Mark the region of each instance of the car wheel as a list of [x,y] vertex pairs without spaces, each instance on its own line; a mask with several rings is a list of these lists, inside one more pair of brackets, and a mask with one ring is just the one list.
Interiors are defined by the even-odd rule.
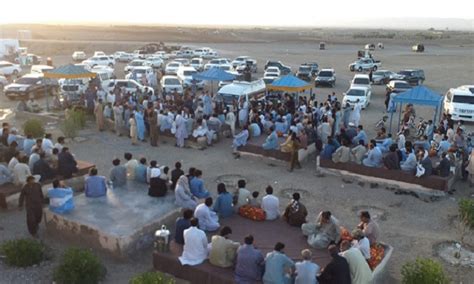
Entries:
[[377,70],[377,66],[373,66],[372,70],[375,71]]
[[360,67],[356,70],[359,72],[362,72],[362,67]]

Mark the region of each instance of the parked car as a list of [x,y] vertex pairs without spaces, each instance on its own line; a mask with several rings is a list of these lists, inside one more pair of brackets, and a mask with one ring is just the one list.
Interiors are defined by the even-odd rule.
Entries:
[[474,85],[465,85],[455,88],[449,89],[445,96],[443,105],[445,114],[451,114],[453,120],[474,121]]
[[240,56],[236,58],[231,62],[232,67],[235,69],[239,66],[241,65],[245,65],[246,61],[246,60],[250,58],[249,56]]
[[235,81],[230,84],[226,85],[219,89],[218,94],[222,96],[225,106],[232,106],[234,100],[238,101],[242,98],[247,102],[253,100],[257,101],[265,99],[266,85],[263,80],[257,80],[251,82],[239,81]]
[[56,94],[58,90],[58,85],[56,84],[49,83],[49,80],[46,80],[42,75],[38,74],[27,74],[20,78],[14,81],[15,82],[4,87],[4,92],[7,98],[12,99],[26,99],[40,97],[45,95],[45,93],[50,94]]
[[159,56],[160,57],[164,60],[168,60],[169,58],[169,54],[164,51],[158,51],[154,53],[155,56]]
[[275,74],[277,78],[278,77],[281,75],[281,72],[279,68],[277,67],[272,66],[267,68],[266,69],[264,75],[264,77],[267,77],[267,74]]
[[121,53],[116,56],[115,55],[115,60],[119,62],[129,62],[133,60],[134,58],[133,54],[124,52],[121,52]]
[[195,70],[199,72],[203,70],[204,66],[203,61],[203,59],[199,57],[196,57],[191,59],[190,66],[194,68]]
[[30,73],[33,74],[37,74],[44,75],[44,72],[49,70],[53,70],[54,68],[54,67],[47,65],[33,65],[32,67],[31,65]]
[[411,84],[416,85],[420,85],[424,83],[425,77],[424,71],[420,69],[406,69],[399,72],[397,73],[400,74],[402,76],[401,79],[402,80],[406,81]]
[[319,50],[325,50],[326,44],[325,42],[320,42],[319,45]]
[[108,66],[113,68],[114,66],[114,61],[112,60],[107,56],[95,56],[83,61],[82,63],[87,65],[92,68],[99,65],[100,66]]
[[257,73],[257,61],[254,59],[250,59],[250,58],[246,60],[244,64],[237,66],[237,68],[235,68],[236,71],[240,73],[243,73],[247,67],[250,68],[250,72],[255,73]]
[[95,51],[93,57],[98,57],[107,56],[103,51]]
[[126,73],[127,73],[131,72],[134,68],[144,66],[145,64],[145,60],[141,59],[133,59],[129,64],[125,66],[124,71]]
[[133,55],[134,59],[143,59],[143,60],[152,55],[148,53],[144,50],[134,50]]
[[204,70],[208,70],[214,67],[219,67],[222,65],[230,65],[230,61],[228,59],[224,58],[219,58],[217,59],[211,59],[208,63],[204,65]]
[[76,103],[80,101],[81,97],[85,92],[87,88],[88,84],[88,80],[86,79],[64,79],[66,80],[61,80],[59,84],[60,88],[60,95],[70,103]]
[[3,91],[4,87],[9,84],[9,83],[5,76],[1,75],[0,76],[0,91]]
[[400,80],[391,80],[386,86],[387,93],[393,93],[391,92],[397,93],[401,93],[408,90],[412,88],[412,87],[408,82]]
[[374,43],[369,43],[371,44],[366,44],[365,47],[366,50],[369,50],[374,51],[376,47]]
[[73,61],[82,61],[86,59],[87,57],[85,52],[83,51],[75,51],[74,53],[73,51],[72,57]]
[[[193,67],[189,66],[183,66],[177,70],[177,77],[179,78],[182,83],[183,87],[186,88],[192,87],[193,83],[193,75],[199,72]],[[205,82],[201,80],[194,80],[194,83],[197,88],[200,89],[204,88]]]
[[322,69],[318,74],[316,78],[315,79],[315,87],[317,87],[323,85],[328,85],[332,87],[334,87],[336,83],[336,74],[334,70],[335,69]]
[[194,53],[192,50],[180,50],[179,52],[178,50],[177,56],[179,57],[190,58],[196,55]]
[[190,66],[190,62],[189,59],[185,58],[176,58],[172,61],[179,62],[184,66]]
[[370,104],[371,94],[371,89],[367,87],[361,86],[351,86],[344,94],[344,95],[342,103],[344,105],[349,104],[350,106],[354,106],[359,101],[358,103],[361,104],[364,109]]
[[356,74],[352,80],[351,83],[350,88],[357,87],[364,87],[369,89],[370,91],[371,89],[371,84],[370,80],[369,75],[365,74]]
[[265,83],[266,84],[270,84],[274,82],[278,77],[279,79],[280,73],[274,72],[265,72],[264,75],[263,80]]
[[170,75],[167,75],[163,76],[160,82],[162,87],[162,92],[165,93],[172,93],[176,92],[179,94],[183,94],[183,88],[182,83],[177,76]]
[[16,58],[15,61],[15,62],[20,64],[21,65],[28,66],[41,64],[42,60],[42,57],[34,54],[29,53],[31,54],[23,54]]
[[281,73],[281,75],[287,75],[291,73],[291,67],[285,65],[279,61],[267,61],[267,63],[265,65],[265,70],[269,67],[278,67]]
[[18,76],[18,75],[22,70],[20,66],[21,65],[10,63],[12,62],[4,61],[0,61],[0,74],[6,76],[12,76],[10,75]]
[[213,58],[217,57],[217,53],[215,51],[208,47],[204,47],[196,49],[193,52],[194,56],[205,58]]
[[369,70],[375,71],[381,66],[381,62],[372,58],[361,58],[356,61],[350,64],[349,67],[350,71],[356,71],[360,72],[365,71],[371,71]]
[[153,57],[148,57],[145,61],[144,65],[147,66],[149,66],[155,69],[161,69],[163,66],[164,62],[162,58],[158,56],[151,56]]
[[309,66],[311,69],[311,76],[314,77],[318,74],[319,70],[319,66],[318,63],[314,62],[309,62],[304,64],[305,65]]
[[425,51],[425,49],[424,44],[417,44],[413,46],[412,47],[412,51],[415,52],[420,52],[420,53]]
[[307,81],[311,81],[312,77],[311,71],[311,67],[305,64],[301,65],[300,65],[296,74],[297,77],[303,80]]
[[376,85],[388,84],[391,80],[399,80],[403,79],[403,76],[394,72],[387,70],[378,70],[374,72],[373,71],[372,79],[372,83]]
[[107,88],[109,92],[114,90],[115,87],[123,88],[125,92],[135,93],[138,88],[142,93],[147,94],[151,92],[153,95],[154,91],[153,88],[148,87],[141,84],[135,80],[131,79],[113,79],[115,80],[110,80],[110,81]]
[[155,75],[154,74],[154,71],[152,67],[150,66],[140,66],[132,69],[125,77],[125,79],[133,79],[140,82],[140,81],[144,75],[146,79],[151,74]]
[[165,70],[165,74],[171,74],[176,75],[179,68],[183,66],[184,65],[180,62],[178,62],[172,61],[167,64]]

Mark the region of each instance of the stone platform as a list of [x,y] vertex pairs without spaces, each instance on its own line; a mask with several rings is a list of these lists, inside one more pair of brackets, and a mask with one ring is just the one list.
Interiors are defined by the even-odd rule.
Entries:
[[84,194],[74,197],[75,209],[68,214],[62,215],[51,212],[48,208],[43,209],[47,231],[50,235],[63,237],[79,245],[107,251],[118,257],[125,257],[141,249],[152,245],[154,232],[164,224],[171,228],[181,211],[174,203],[174,192],[170,191],[166,197],[151,197],[147,195],[148,185],[129,181],[126,187],[109,189],[106,196],[98,198],[87,198]]

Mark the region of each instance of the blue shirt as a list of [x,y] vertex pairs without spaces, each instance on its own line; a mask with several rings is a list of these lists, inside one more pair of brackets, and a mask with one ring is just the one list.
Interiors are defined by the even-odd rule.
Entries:
[[182,217],[179,217],[176,222],[175,237],[175,242],[179,244],[184,244],[184,235],[183,237],[184,230],[188,229],[190,226],[190,220]]
[[121,165],[118,165],[113,167],[110,173],[110,181],[112,181],[114,186],[122,186],[126,184],[127,180],[127,175],[125,166]]
[[358,145],[360,140],[362,140],[364,141],[364,145],[367,145],[368,143],[368,138],[364,130],[362,130],[352,139],[352,143]]
[[244,244],[239,247],[237,251],[236,265],[235,268],[235,282],[238,284],[246,284],[255,282],[261,279],[263,271],[264,263],[264,259],[262,254],[259,250],[255,249],[253,245]]
[[139,182],[146,183],[147,181],[147,167],[144,165],[140,163],[135,169],[135,180]]
[[278,251],[274,251],[266,255],[265,262],[265,272],[263,278],[263,283],[280,284],[286,284],[290,283],[290,279],[285,275],[287,269],[294,266],[294,262],[288,257],[284,254]]
[[231,194],[227,192],[219,194],[217,198],[213,208],[214,210],[219,216],[224,218],[232,216],[234,212],[232,204],[233,198]]
[[191,179],[190,184],[190,190],[193,195],[200,199],[209,197],[210,194],[209,193],[204,187],[203,180],[200,178],[195,177]]
[[317,264],[313,263],[310,261],[304,260],[306,261],[298,262],[295,264],[296,272],[297,275],[295,279],[295,284],[317,284],[318,282],[316,276],[319,274],[320,268]]
[[25,139],[23,142],[23,150],[28,157],[31,153],[31,150],[33,146],[36,142],[34,139]]
[[332,159],[332,155],[337,149],[335,145],[331,144],[326,144],[326,145],[320,155],[321,159]]
[[107,192],[106,180],[105,177],[101,176],[88,176],[85,180],[85,193],[86,197],[98,197],[105,196]]

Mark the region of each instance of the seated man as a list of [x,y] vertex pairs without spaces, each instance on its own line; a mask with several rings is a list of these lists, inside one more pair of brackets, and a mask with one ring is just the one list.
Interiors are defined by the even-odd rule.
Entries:
[[262,198],[262,202],[261,207],[265,212],[266,218],[266,220],[273,220],[277,219],[280,215],[279,208],[279,201],[278,197],[274,196],[273,193],[273,189],[271,186],[267,186],[266,191],[267,195]]
[[183,252],[179,259],[180,263],[183,265],[192,265],[190,266],[198,265],[205,261],[208,257],[208,247],[207,238],[205,232],[198,228],[199,222],[198,218],[192,218],[190,222],[191,227],[185,230],[183,234],[184,238],[184,243]]
[[362,125],[359,125],[357,129],[357,134],[352,140],[352,144],[356,144],[361,140],[365,141],[364,142],[364,145],[366,145],[368,141],[368,138],[364,130]]
[[375,221],[371,220],[371,217],[368,211],[362,211],[359,216],[361,221],[358,225],[357,228],[361,230],[368,239],[371,244],[376,244],[378,240],[380,230],[378,225]]
[[316,224],[310,223],[306,223],[302,225],[302,233],[309,238],[307,240],[309,245],[315,248],[324,248],[333,242],[337,243],[340,238],[340,229],[337,220],[333,217],[329,211],[324,211],[319,213]]
[[312,262],[312,252],[308,249],[301,250],[301,254],[303,261],[295,263],[295,273],[296,275],[295,280],[295,284],[316,284],[316,277],[320,271],[320,267],[316,264]]
[[381,166],[382,162],[382,153],[379,147],[377,145],[376,147],[376,142],[375,140],[371,140],[369,144],[369,150],[367,154],[367,158],[363,160],[362,164],[367,167],[375,167],[377,168]]
[[209,197],[210,195],[209,191],[208,190],[204,188],[204,182],[202,179],[202,171],[198,169],[196,170],[195,171],[195,177],[191,179],[190,184],[190,190],[192,194],[196,197],[200,199]]
[[407,156],[406,160],[400,163],[400,167],[403,171],[408,172],[413,174],[415,172],[417,164],[417,160],[414,151],[412,150],[411,143],[409,145],[407,141],[407,143],[405,149],[405,151],[403,151]]
[[142,157],[139,162],[138,166],[135,169],[135,181],[143,183],[147,183],[147,164],[146,166],[147,161],[146,158],[144,158]]
[[69,187],[65,187],[64,183],[56,179],[52,182],[53,188],[48,189],[47,194],[49,198],[50,202],[49,207],[50,210],[56,213],[63,214],[70,212],[74,209],[73,190]]
[[338,148],[337,149],[332,155],[332,161],[335,163],[346,163],[350,161],[350,156],[351,150],[348,146],[349,144],[347,140],[343,140],[342,143],[343,145]]
[[58,174],[62,175],[65,178],[71,178],[73,174],[74,173],[78,171],[77,167],[77,163],[73,155],[69,152],[69,148],[64,146],[61,152],[58,156]]
[[351,248],[349,241],[343,240],[340,245],[341,251],[340,255],[345,258],[349,266],[351,278],[352,283],[372,283],[373,275],[372,277],[372,272],[366,260],[362,254],[360,250],[354,247]]
[[362,160],[365,155],[367,152],[367,148],[366,148],[363,140],[359,140],[359,145],[351,149],[351,161],[356,163],[360,165],[361,163],[362,165]]
[[448,177],[450,174],[450,167],[451,167],[449,159],[447,157],[447,153],[445,152],[443,152],[441,156],[441,159],[438,166],[435,169],[435,174],[440,176],[443,177]]
[[84,186],[85,192],[86,197],[98,197],[105,196],[107,192],[106,179],[104,176],[97,176],[98,172],[97,168],[91,168],[89,172],[89,176],[87,177],[86,177]]
[[327,143],[324,147],[323,151],[320,154],[321,159],[325,159],[328,160],[332,159],[332,156],[335,151],[339,148],[339,144],[330,136],[328,137],[327,138]]
[[113,167],[110,172],[110,176],[109,179],[113,184],[114,187],[117,187],[125,185],[127,181],[127,171],[125,166],[121,165],[120,164],[120,159],[114,159],[112,163],[113,163]]
[[198,118],[196,122],[197,123],[196,128],[193,132],[193,137],[195,138],[202,137],[206,137],[208,146],[209,145],[213,145],[212,144],[213,137],[215,132],[208,129],[207,124],[205,124],[203,118]]
[[236,255],[236,251],[240,244],[229,239],[228,239],[232,232],[231,228],[225,225],[220,231],[220,235],[214,235],[211,240],[209,258],[210,263],[216,266],[225,268],[233,266]]
[[306,207],[299,201],[300,199],[300,195],[298,192],[294,193],[293,194],[293,198],[287,206],[283,215],[284,219],[288,222],[289,225],[294,226],[300,227],[302,224],[306,222],[306,218],[308,214]]
[[320,283],[328,283],[347,284],[351,284],[351,277],[349,265],[345,258],[339,255],[337,245],[331,245],[328,247],[328,251],[332,259],[326,266],[322,271],[322,272],[317,278]]
[[220,227],[218,215],[213,211],[211,210],[213,202],[213,198],[209,197],[207,198],[206,198],[204,203],[199,204],[196,208],[194,214],[195,218],[199,218],[199,227],[201,230],[208,231],[215,231]]
[[11,171],[6,167],[4,165],[0,164],[0,185],[3,185],[8,183],[12,183],[13,181],[13,175]]
[[185,209],[183,213],[183,217],[179,217],[176,221],[175,230],[175,234],[174,239],[175,237],[175,242],[179,244],[184,245],[184,238],[183,234],[185,230],[189,228],[191,225],[190,221],[193,216],[193,210],[189,209]]
[[33,168],[33,172],[32,170],[33,175],[40,175],[41,177],[40,182],[51,179],[55,176],[55,174],[53,170],[47,162],[46,159],[46,155],[43,151],[40,154],[40,159],[34,163]]
[[263,283],[291,283],[291,280],[288,276],[289,272],[294,268],[294,262],[287,256],[283,252],[285,245],[282,243],[278,242],[275,246],[272,252],[267,253],[265,260],[265,272],[263,276]]
[[249,134],[248,127],[247,125],[244,125],[242,131],[238,134],[234,136],[234,138],[232,146],[233,150],[233,154],[235,155],[235,158],[239,158],[240,156],[239,152],[238,154],[238,149],[240,146],[244,146],[246,145],[249,138]]
[[235,282],[239,284],[242,283],[253,283],[261,280],[262,274],[263,274],[264,262],[263,254],[253,246],[254,239],[252,235],[249,235],[244,238],[244,244],[240,246],[237,250],[237,256],[235,270]]
[[279,146],[278,140],[278,136],[275,130],[275,128],[276,127],[272,126],[270,128],[271,133],[270,134],[266,139],[264,143],[262,144],[262,148],[265,150],[278,150]]
[[353,240],[352,243],[352,247],[357,248],[360,250],[366,260],[370,260],[371,257],[370,252],[370,242],[369,240],[360,229],[354,229],[352,233]]
[[388,153],[384,156],[382,160],[383,160],[384,167],[389,170],[398,170],[400,169],[400,165],[399,158],[397,151],[397,144],[391,144],[389,148],[389,153]]
[[382,143],[378,145],[378,146],[384,154],[385,153],[389,151],[389,147],[393,144],[392,134],[389,133],[385,139],[383,139]]
[[417,159],[419,164],[423,167],[424,171],[424,173],[418,177],[427,177],[431,176],[433,172],[433,168],[431,159],[430,159],[429,155],[425,155],[424,151],[420,151],[419,150]]
[[127,173],[127,179],[130,180],[134,180],[135,178],[135,170],[138,165],[138,162],[135,158],[134,160],[132,154],[127,152],[127,153],[124,154],[124,158],[126,161],[124,165],[126,169]]

